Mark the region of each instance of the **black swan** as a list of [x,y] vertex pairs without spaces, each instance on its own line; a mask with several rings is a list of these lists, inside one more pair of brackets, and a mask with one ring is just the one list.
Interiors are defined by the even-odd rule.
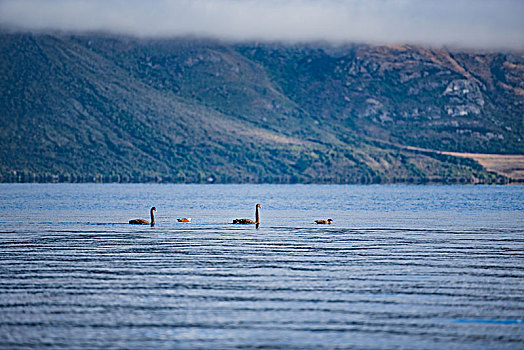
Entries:
[[140,219],[134,219],[129,221],[129,224],[142,225],[149,225],[154,226],[155,224],[155,220],[153,211],[156,211],[156,207],[152,207],[150,210],[151,222],[146,221],[148,220]]
[[256,204],[255,217],[256,222],[246,218],[240,219],[235,219],[233,220],[233,224],[254,224],[258,225],[259,223],[259,210],[257,209],[261,208],[261,206],[260,204]]
[[330,219],[326,219],[328,220],[316,220],[314,221],[318,224],[332,224],[330,223],[334,220]]

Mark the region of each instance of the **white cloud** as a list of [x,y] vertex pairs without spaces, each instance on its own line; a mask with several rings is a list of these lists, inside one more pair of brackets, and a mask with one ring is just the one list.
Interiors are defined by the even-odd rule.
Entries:
[[163,37],[187,35],[205,36],[231,40],[282,40],[301,41],[324,40],[336,42],[405,43],[417,43],[441,46],[446,45],[486,48],[524,48],[524,1],[518,0],[302,0],[127,0],[0,0],[0,24],[5,27],[27,30],[100,31],[147,37]]

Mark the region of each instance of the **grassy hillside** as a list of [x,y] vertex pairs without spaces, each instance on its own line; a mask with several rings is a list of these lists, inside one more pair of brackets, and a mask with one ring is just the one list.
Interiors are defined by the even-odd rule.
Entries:
[[393,47],[350,46],[341,48],[247,44],[239,45],[188,39],[146,41],[122,37],[14,34],[0,33],[0,117],[4,127],[0,129],[0,181],[115,181],[337,183],[436,182],[505,182],[506,178],[487,171],[474,161],[433,152],[410,150],[402,146],[412,146],[443,151],[524,154],[523,131],[523,55],[459,53],[413,47]]

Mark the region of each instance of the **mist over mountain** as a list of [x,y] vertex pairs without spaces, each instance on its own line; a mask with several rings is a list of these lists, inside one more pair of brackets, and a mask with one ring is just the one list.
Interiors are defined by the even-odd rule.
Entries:
[[0,131],[0,177],[2,181],[118,181],[328,183],[441,183],[506,182],[506,178],[488,171],[473,160],[442,154],[435,151],[485,153],[523,154],[524,55],[520,52],[483,52],[463,50],[431,49],[418,46],[396,46],[260,43],[253,42],[235,43],[198,39],[140,39],[113,35],[29,34],[2,32],[0,36],[0,116],[3,127]]
[[524,49],[524,2],[519,0],[327,0],[150,0],[145,2],[138,0],[0,0],[0,27],[30,31],[60,31],[74,33],[97,32],[110,33],[144,38],[203,37],[233,41],[263,41],[300,42],[325,41],[338,44],[350,42],[381,44],[407,44],[485,49]]

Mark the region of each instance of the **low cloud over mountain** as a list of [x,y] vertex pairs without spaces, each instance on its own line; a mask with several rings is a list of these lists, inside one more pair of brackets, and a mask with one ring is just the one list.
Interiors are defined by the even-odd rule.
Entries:
[[498,49],[503,48],[520,49],[524,48],[524,2],[520,0],[434,0],[326,0],[322,1],[308,0],[196,0],[157,0],[151,1],[125,0],[0,0],[0,24],[5,28],[34,31],[47,30],[71,31],[75,32],[98,31],[146,37],[167,37],[188,35],[211,37],[228,40],[307,41],[325,40],[330,42],[409,43],[437,46],[456,46],[472,48]]

